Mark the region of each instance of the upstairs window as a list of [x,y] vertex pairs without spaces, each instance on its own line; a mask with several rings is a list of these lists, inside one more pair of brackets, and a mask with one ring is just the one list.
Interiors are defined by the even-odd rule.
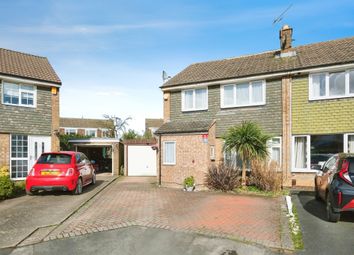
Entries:
[[75,128],[65,128],[65,134],[70,135],[76,135],[78,130]]
[[248,106],[257,105],[261,105],[265,104],[265,81],[256,81],[252,82],[237,84],[226,85],[221,88],[221,108],[236,107]]
[[85,129],[85,135],[88,136],[93,137],[97,137],[97,130],[95,129]]
[[36,94],[36,88],[35,86],[14,84],[14,83],[3,82],[2,96],[2,100],[3,104],[14,105],[30,107],[34,107],[35,106]]
[[354,69],[349,71],[338,72],[328,73],[323,73],[311,74],[309,78],[309,99],[312,100],[325,99],[347,97],[354,96]]
[[207,88],[202,88],[198,89],[186,90],[182,91],[182,111],[190,111],[207,110],[208,108],[208,93]]

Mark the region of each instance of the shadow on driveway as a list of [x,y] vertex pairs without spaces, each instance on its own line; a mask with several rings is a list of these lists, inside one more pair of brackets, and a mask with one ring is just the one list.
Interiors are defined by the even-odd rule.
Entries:
[[[320,219],[324,221],[327,221],[326,210],[326,205],[324,201],[319,201],[315,199],[315,195],[313,191],[299,191],[297,195],[302,206],[307,212]],[[354,223],[354,213],[352,212],[342,212],[341,215],[340,221]]]
[[[35,196],[45,196],[52,195],[56,196],[67,195],[69,196],[73,194],[69,191],[41,191],[34,195]],[[88,192],[92,191],[99,188],[105,181],[103,180],[97,180],[95,184],[96,185],[90,185],[92,184],[83,187],[83,194],[87,193]]]

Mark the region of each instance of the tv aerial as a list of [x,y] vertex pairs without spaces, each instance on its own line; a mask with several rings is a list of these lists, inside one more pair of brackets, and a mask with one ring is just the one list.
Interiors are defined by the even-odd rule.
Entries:
[[272,24],[274,25],[278,23],[283,20],[283,18],[285,15],[289,10],[292,6],[294,4],[290,4],[276,19],[274,19]]
[[170,79],[172,77],[170,76],[165,72],[167,71],[162,71],[162,78],[163,82],[164,82]]

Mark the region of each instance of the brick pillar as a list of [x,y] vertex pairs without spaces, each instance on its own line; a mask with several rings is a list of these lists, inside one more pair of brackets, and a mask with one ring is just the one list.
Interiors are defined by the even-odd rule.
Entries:
[[170,96],[171,98],[171,93],[169,92],[163,92],[163,109],[164,123],[170,121],[170,111],[171,105],[170,107],[171,101]]
[[60,145],[58,136],[59,132],[59,118],[60,120],[59,111],[59,89],[58,87],[55,94],[53,90],[52,91],[52,123],[51,142],[51,150],[54,151],[59,151],[60,149]]
[[290,76],[282,78],[282,159],[283,183],[284,186],[291,186],[291,125],[292,127],[291,120],[291,92],[292,80]]
[[10,135],[8,134],[0,134],[0,168],[4,166],[5,166],[9,167],[10,161],[9,163],[10,157]]

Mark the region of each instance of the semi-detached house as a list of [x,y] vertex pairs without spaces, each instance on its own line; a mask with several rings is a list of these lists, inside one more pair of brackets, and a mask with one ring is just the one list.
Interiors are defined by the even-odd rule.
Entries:
[[264,131],[273,136],[269,144],[269,152],[271,159],[278,161],[284,176],[284,185],[312,186],[315,171],[311,167],[318,155],[331,154],[341,152],[354,152],[354,69],[354,37],[292,47],[292,28],[285,26],[280,31],[280,49],[257,54],[221,60],[192,64],[162,85],[164,105],[164,124],[156,133],[160,136],[159,167],[159,176],[163,185],[181,185],[185,177],[192,175],[196,178],[197,185],[202,185],[209,166],[228,160],[238,165],[237,154],[225,155],[222,150],[223,144],[222,136],[229,128],[246,120],[258,123]]
[[0,93],[1,97],[0,106],[0,167],[5,166],[9,167],[11,178],[17,180],[25,178],[30,168],[41,153],[47,151],[55,151],[59,150],[59,140],[57,135],[59,131],[59,89],[61,86],[61,81],[50,64],[47,58],[23,53],[5,49],[0,49]]

